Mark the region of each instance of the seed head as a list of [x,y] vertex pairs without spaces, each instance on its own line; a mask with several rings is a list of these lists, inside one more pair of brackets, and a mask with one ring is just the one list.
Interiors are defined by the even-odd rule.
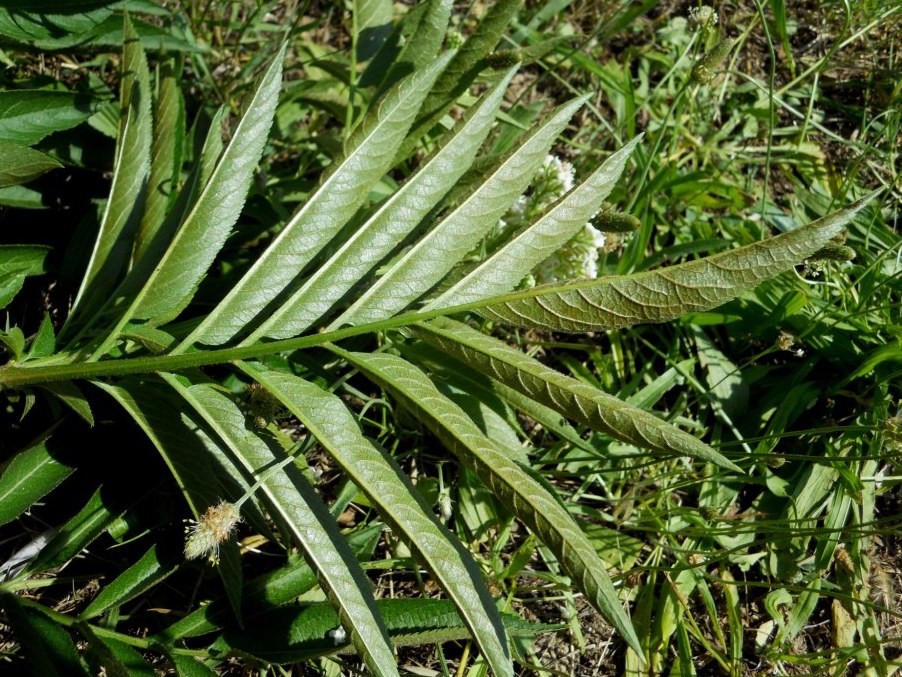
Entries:
[[220,545],[231,537],[237,524],[241,519],[239,510],[235,505],[226,501],[222,501],[216,506],[210,506],[197,522],[190,523],[187,529],[188,537],[186,541],[184,553],[187,559],[195,559],[205,555],[213,565],[218,562],[219,551]]

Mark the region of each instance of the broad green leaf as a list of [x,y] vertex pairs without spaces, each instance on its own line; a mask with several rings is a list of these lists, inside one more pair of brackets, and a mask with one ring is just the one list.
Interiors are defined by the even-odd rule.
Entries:
[[499,250],[426,306],[426,309],[467,303],[510,291],[525,277],[525,271],[529,271],[554,253],[576,235],[598,211],[621,175],[628,159],[641,137],[637,137],[610,157],[586,180],[554,205],[537,221],[504,244]]
[[382,47],[392,30],[392,0],[355,0],[353,5],[355,34],[356,58],[359,63],[363,63],[373,57]]
[[395,151],[406,133],[423,98],[449,57],[447,55],[401,81],[364,120],[349,139],[344,157],[336,161],[332,170],[327,172],[318,189],[308,198],[279,235],[226,297],[182,344],[178,350],[182,352],[195,342],[220,344],[243,330],[273,301],[275,308],[282,304],[278,298],[304,268],[348,221],[365,200],[370,189],[390,167]]
[[467,90],[484,67],[483,59],[497,45],[508,25],[523,3],[523,0],[497,0],[480,20],[473,32],[460,48],[454,59],[443,72],[424,103],[422,112],[412,128],[399,153],[399,157],[408,157],[418,142],[431,128],[437,124],[461,94]]
[[299,334],[324,314],[372,268],[395,248],[421,221],[470,166],[480,146],[486,138],[500,106],[508,83],[515,73],[511,69],[480,103],[471,107],[461,124],[424,166],[395,193],[346,241],[331,258],[313,272],[298,291],[248,338],[248,343],[261,336],[284,338]]
[[149,319],[158,324],[173,319],[185,307],[228,236],[241,211],[256,167],[262,153],[271,126],[281,84],[282,62],[287,46],[283,45],[261,80],[241,120],[213,172],[168,248],[128,313],[128,318]]
[[88,619],[98,615],[112,607],[121,605],[142,594],[170,575],[183,560],[182,553],[165,552],[155,544],[136,562],[120,574],[112,581],[106,584],[81,614],[81,619]]
[[74,453],[72,448],[63,445],[52,436],[17,454],[8,463],[0,476],[0,525],[10,522],[54,489],[75,470]]
[[[184,104],[172,64],[162,69],[154,118],[153,141],[148,191],[143,213],[136,236],[133,257],[134,261],[140,261],[160,231],[168,208],[173,201],[175,188],[178,181],[184,132]],[[163,233],[161,237],[167,237],[169,233]]]
[[[337,617],[331,606],[319,603],[297,608],[287,608],[269,613],[246,632],[227,632],[221,641],[213,645],[218,649],[233,648],[267,661],[282,663],[295,662],[333,653],[347,651],[347,642],[335,636],[334,631],[337,626]],[[385,599],[377,601],[393,642],[396,646],[411,646],[469,639],[468,630],[448,600],[415,598],[411,599]],[[540,624],[524,620],[515,614],[505,613],[500,618],[508,632],[513,636],[535,636],[540,633],[560,629],[561,626]]]
[[547,153],[550,146],[585,99],[581,97],[558,108],[546,123],[535,130],[502,162],[497,165],[445,218],[420,240],[376,282],[367,289],[329,328],[336,328],[344,324],[359,325],[388,318],[404,308],[435,285],[473,249],[528,185]]
[[93,415],[88,401],[77,385],[72,381],[59,381],[50,383],[40,384],[38,387],[51,393],[86,422],[93,427],[94,423]]
[[27,146],[35,144],[49,134],[74,127],[90,117],[96,110],[96,101],[89,95],[71,92],[40,90],[10,90],[0,92],[0,138]]
[[26,359],[42,358],[51,356],[55,352],[56,346],[56,342],[55,333],[52,320],[49,312],[45,314],[38,330],[33,338],[29,347],[29,351]]
[[[233,458],[249,476],[263,480],[260,489],[273,512],[279,513],[296,541],[319,574],[321,583],[340,610],[341,623],[375,675],[397,675],[397,669],[385,628],[379,616],[370,584],[325,505],[294,464],[284,465],[284,452],[272,448],[266,441],[247,426],[246,418],[231,399],[207,385],[184,386],[177,377],[165,375],[167,381],[197,412],[228,448]],[[273,472],[266,471],[276,465],[282,465]]]
[[22,185],[13,185],[0,188],[0,205],[10,207],[17,209],[47,209],[50,205],[45,203],[44,195],[42,193]]
[[118,284],[129,263],[134,236],[142,214],[148,186],[152,140],[151,89],[146,55],[126,18],[120,105],[126,116],[121,122],[115,155],[112,184],[92,253],[78,293],[73,305],[73,312],[90,317],[107,302],[112,291]]
[[582,530],[556,499],[515,461],[499,451],[495,445],[458,406],[442,395],[424,373],[402,358],[384,353],[376,354],[350,353],[332,346],[332,350],[365,373],[370,379],[391,392],[427,426],[504,503],[540,537],[559,559],[566,572],[586,595],[588,600],[621,635],[630,647],[640,651],[641,646],[628,616],[619,602],[616,591],[594,548]]
[[106,677],[156,677],[157,673],[151,665],[147,663],[138,651],[125,643],[111,637],[102,637],[86,624],[80,624],[76,627],[88,642],[86,655],[95,674],[102,674]]
[[672,454],[693,456],[741,473],[737,466],[700,440],[644,411],[590,385],[556,371],[503,342],[445,317],[427,323],[416,325],[413,329],[416,334],[462,362],[490,376],[579,423],[641,448]]
[[50,251],[49,247],[37,245],[1,245],[0,250],[0,308],[3,308],[10,303],[23,286],[25,278],[32,275],[38,275],[46,272],[45,260]]
[[829,240],[841,233],[854,214],[872,199],[872,194],[843,209],[807,225],[769,239],[716,255],[661,269],[630,275],[547,285],[512,293],[493,299],[478,311],[486,317],[509,325],[564,332],[585,332],[620,328],[641,323],[667,322],[687,313],[713,309],[765,280],[788,270],[823,247]]
[[54,621],[40,605],[11,593],[1,593],[0,603],[5,613],[5,622],[11,627],[13,635],[20,645],[32,675],[59,675],[88,677],[89,673],[82,661],[72,639],[67,630]]
[[26,43],[34,43],[72,38],[90,31],[110,17],[112,13],[111,2],[103,2],[81,3],[82,7],[65,7],[57,5],[55,9],[45,8],[42,2],[41,11],[35,11],[35,2],[19,4],[20,0],[11,0],[14,4],[10,7],[10,0],[5,0],[0,8],[0,35],[13,40]]
[[396,534],[413,549],[455,604],[496,675],[513,675],[513,670],[500,617],[480,572],[471,556],[455,537],[441,524],[422,500],[409,479],[395,463],[363,436],[354,416],[337,396],[293,375],[263,369],[256,365],[243,365],[242,369],[265,387],[295,415],[347,473],[350,480],[367,496]]
[[42,152],[14,142],[0,139],[0,188],[26,183],[40,176],[53,169],[63,167],[57,160]]
[[176,671],[177,677],[217,677],[217,673],[211,668],[202,663],[201,660],[193,656],[189,656],[178,654],[172,654],[170,658]]

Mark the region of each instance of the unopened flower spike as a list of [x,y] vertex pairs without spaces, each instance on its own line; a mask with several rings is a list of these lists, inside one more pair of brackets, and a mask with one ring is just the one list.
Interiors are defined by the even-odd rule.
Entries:
[[690,78],[691,82],[703,84],[709,82],[714,79],[716,70],[726,58],[733,46],[734,41],[730,38],[721,41],[699,59],[694,66],[691,72]]
[[184,550],[186,559],[196,559],[205,555],[212,565],[218,563],[220,545],[231,537],[241,519],[238,506],[227,501],[221,501],[218,505],[209,507],[200,519],[190,524],[187,529],[188,535]]

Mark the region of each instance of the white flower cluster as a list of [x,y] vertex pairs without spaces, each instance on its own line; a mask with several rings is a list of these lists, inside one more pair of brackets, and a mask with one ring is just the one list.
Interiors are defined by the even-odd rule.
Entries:
[[690,9],[689,14],[689,23],[697,30],[714,27],[718,22],[718,15],[714,8],[709,6],[702,6]]
[[[595,279],[598,274],[597,264],[600,250],[605,246],[606,240],[604,233],[587,223],[583,229],[569,242],[535,268],[525,282],[527,286],[538,284],[584,278]],[[572,165],[553,155],[548,155],[533,180],[529,193],[521,195],[499,223],[499,230],[517,229],[530,223],[542,213],[553,203],[572,189],[575,181]]]

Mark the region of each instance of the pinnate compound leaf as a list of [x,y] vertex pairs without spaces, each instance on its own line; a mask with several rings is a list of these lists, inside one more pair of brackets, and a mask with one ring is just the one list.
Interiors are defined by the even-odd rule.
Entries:
[[0,525],[8,523],[17,517],[39,500],[48,494],[68,477],[75,469],[73,448],[60,445],[60,441],[52,436],[16,454],[5,467],[0,478]]
[[338,608],[342,625],[374,674],[397,676],[398,672],[386,631],[378,612],[369,582],[325,505],[291,460],[286,466],[284,452],[272,446],[254,431],[248,428],[246,417],[232,400],[208,385],[185,386],[176,376],[164,375],[165,379],[194,409],[227,448],[233,458],[249,476],[263,479],[260,489],[272,511],[280,515],[311,564],[317,570],[322,585]]
[[24,145],[33,145],[51,133],[72,128],[78,125],[96,112],[97,101],[89,95],[71,92],[40,90],[11,90],[0,92],[0,138]]
[[156,325],[172,319],[185,307],[228,236],[243,207],[255,168],[263,152],[275,111],[281,85],[282,63],[286,46],[283,45],[261,80],[230,142],[226,147],[210,177],[168,248],[133,305],[131,318],[152,320]]
[[299,334],[309,327],[310,323],[322,316],[371,269],[394,249],[421,221],[471,165],[480,146],[488,134],[502,101],[507,85],[515,72],[512,68],[502,79],[479,103],[471,107],[459,126],[416,174],[412,177],[371,216],[324,265],[315,270],[288,302],[272,315],[248,340],[258,337],[285,338]]
[[455,604],[482,651],[483,655],[497,676],[514,675],[500,615],[473,559],[452,533],[441,525],[419,496],[409,479],[393,461],[363,436],[353,415],[337,396],[293,375],[263,369],[257,365],[249,364],[242,367],[244,371],[264,386],[292,412],[316,438],[345,471],[350,479],[375,505],[396,534],[413,549]]
[[150,155],[152,144],[152,125],[150,80],[146,54],[126,17],[120,106],[126,115],[121,123],[116,148],[112,184],[90,260],[74,303],[73,311],[90,316],[107,301],[111,292],[118,284],[129,263],[135,233],[143,211],[150,168]]
[[335,328],[344,324],[358,325],[389,318],[428,291],[471,251],[525,189],[546,156],[550,146],[585,99],[580,97],[556,109],[547,122],[536,129],[480,182],[472,190],[446,217],[421,239],[375,283],[371,286],[330,327]]
[[272,301],[274,309],[282,304],[277,298],[293,282],[300,272],[348,221],[365,200],[370,189],[386,172],[426,93],[450,57],[446,55],[398,83],[352,134],[345,153],[325,175],[316,191],[308,198],[273,242],[238,283],[177,350],[182,351],[195,342],[218,344],[226,341],[249,326]]
[[554,253],[576,235],[598,211],[620,177],[631,154],[641,137],[637,137],[606,160],[593,174],[554,205],[533,224],[504,244],[501,248],[427,306],[426,309],[468,303],[512,290],[524,277],[524,271],[529,271]]
[[479,310],[484,317],[510,325],[546,330],[576,333],[620,328],[642,323],[667,322],[687,313],[705,311],[719,306],[764,281],[788,270],[823,247],[828,241],[842,232],[846,223],[873,198],[872,194],[839,211],[799,228],[766,240],[716,255],[666,268],[630,275],[540,286],[532,289],[511,293],[492,300]]
[[581,381],[560,373],[499,340],[484,334],[462,323],[446,318],[438,318],[430,322],[419,324],[412,328],[416,335],[451,356],[577,422],[638,447],[671,454],[687,455],[711,462],[730,470],[742,472],[737,466],[700,440],[651,414]]
[[641,646],[630,619],[619,602],[616,591],[593,546],[577,523],[553,496],[515,461],[499,451],[496,446],[458,406],[442,394],[423,372],[402,358],[384,353],[377,354],[351,353],[333,346],[331,349],[391,393],[435,434],[503,502],[557,555],[567,573],[586,595],[587,599],[621,635],[631,648],[640,652]]
[[26,183],[42,175],[51,170],[62,166],[57,160],[42,152],[17,143],[5,140],[0,140],[0,188]]

